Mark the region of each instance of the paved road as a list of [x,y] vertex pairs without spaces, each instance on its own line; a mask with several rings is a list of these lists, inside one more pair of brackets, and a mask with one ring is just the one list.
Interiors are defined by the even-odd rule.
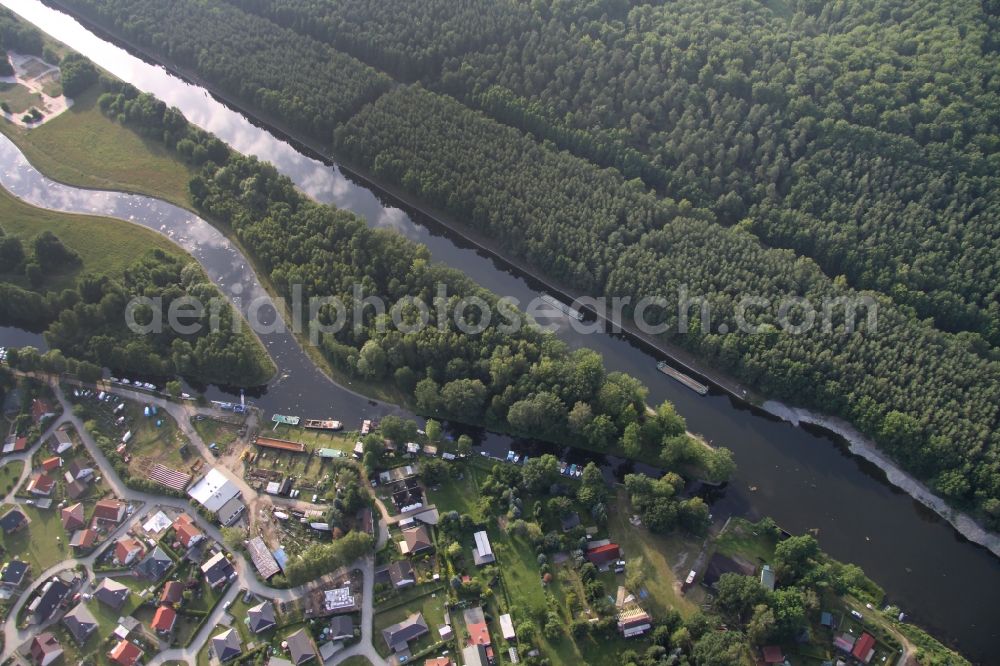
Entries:
[[[107,483],[118,497],[137,504],[133,517],[160,507],[170,507],[188,512],[204,532],[220,543],[224,543],[221,530],[192,509],[187,500],[134,490],[125,485],[79,418],[74,415],[72,407],[57,384],[52,386],[64,413],[46,431],[41,440],[45,441],[56,428],[66,423],[73,425]],[[233,601],[243,587],[264,598],[289,602],[305,594],[307,585],[289,589],[273,588],[261,582],[254,574],[252,566],[242,554],[234,552],[237,577],[189,646],[164,651],[153,657],[148,663],[155,666],[171,660],[193,663],[205,642],[210,638],[226,610],[226,602]],[[153,403],[164,408],[176,421],[186,435],[211,463],[215,458],[190,424],[191,411],[185,407],[147,394],[114,386],[113,391],[128,398]],[[14,618],[33,593],[47,580],[61,571],[83,565],[92,580],[94,561],[103,548],[99,548],[86,557],[65,560],[43,572],[18,598],[10,612],[9,618]],[[374,558],[369,557],[357,562],[352,568],[361,569],[363,576],[362,630],[369,648],[373,614],[372,603]],[[15,622],[9,621],[4,627],[4,647],[0,660],[6,660],[22,644],[31,638],[40,627],[34,626],[27,630],[19,630]],[[22,459],[25,464],[18,486],[31,471],[31,462],[36,446],[31,451],[4,457],[2,465]],[[248,501],[256,499],[257,493],[233,473],[223,470],[240,487]],[[133,522],[130,518],[107,537],[113,540]],[[388,533],[386,526],[379,522],[379,542],[384,543]],[[300,508],[323,508],[304,502],[289,502]]]
[[[138,504],[133,516],[161,507],[170,507],[188,512],[204,532],[220,543],[224,543],[221,530],[193,510],[187,500],[134,490],[125,485],[78,417],[73,414],[72,407],[58,385],[53,382],[53,388],[64,413],[45,432],[42,441],[48,438],[55,428],[65,423],[72,424],[108,484],[119,498]],[[254,574],[251,563],[240,553],[234,553],[237,578],[188,647],[162,651],[147,663],[154,666],[173,660],[192,663],[226,611],[226,602],[232,601],[244,588],[263,598],[288,602],[305,595],[308,585],[287,589],[273,588],[261,582]],[[363,573],[362,642],[336,655],[328,663],[336,663],[353,654],[362,654],[377,663],[383,663],[372,645],[374,557],[366,557],[351,566]],[[209,462],[216,460],[188,420],[193,413],[213,413],[209,410],[181,405],[145,393],[114,386],[108,388],[127,398],[155,404],[165,409]],[[94,578],[93,563],[102,548],[87,556],[63,561],[44,572],[21,594],[11,610],[9,617],[16,617],[18,611],[44,581],[66,569],[83,566],[90,577]],[[18,630],[14,621],[4,625],[4,649],[0,661],[5,660],[38,630],[37,626],[24,631]],[[3,458],[2,465],[18,459],[26,463],[19,484],[30,473],[34,447],[31,451]],[[233,473],[220,467],[243,491],[245,499],[251,503],[257,498],[257,493]],[[388,538],[388,528],[384,521],[380,521],[378,543],[381,548]],[[107,539],[114,539],[132,523],[131,518],[117,528]],[[324,508],[305,502],[287,502],[299,508]],[[379,503],[379,511],[385,516],[385,508]]]

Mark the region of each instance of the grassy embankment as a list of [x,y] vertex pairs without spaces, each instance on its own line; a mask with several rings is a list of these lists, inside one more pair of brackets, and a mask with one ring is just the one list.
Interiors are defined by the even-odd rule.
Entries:
[[[7,234],[19,237],[27,244],[36,235],[45,229],[53,232],[65,245],[78,253],[82,261],[79,266],[65,272],[47,276],[41,288],[56,291],[75,286],[78,277],[86,273],[105,275],[119,280],[126,267],[150,249],[161,249],[174,256],[183,256],[183,251],[159,234],[126,222],[109,218],[62,213],[36,208],[17,199],[0,188],[0,224]],[[23,288],[30,288],[27,278],[22,275],[0,273],[0,278]]]
[[35,129],[25,129],[8,122],[0,123],[0,130],[14,142],[37,169],[52,179],[78,187],[136,192],[161,198],[182,207],[191,208],[187,184],[193,173],[189,167],[175,157],[159,143],[146,139],[105,117],[97,107],[96,101],[100,93],[99,86],[94,86],[74,100],[74,106],[56,118]]

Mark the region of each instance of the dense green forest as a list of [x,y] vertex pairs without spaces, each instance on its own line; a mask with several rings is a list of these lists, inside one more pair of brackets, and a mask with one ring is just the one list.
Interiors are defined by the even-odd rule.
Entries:
[[[139,336],[130,331],[122,314],[131,299],[140,296],[160,299],[161,318],[165,322],[170,303],[179,298],[194,297],[205,303],[222,296],[197,265],[153,249],[147,256],[136,259],[118,280],[102,276],[82,275],[74,289],[65,289],[60,292],[29,290],[7,282],[0,282],[0,325],[11,325],[44,331],[47,343],[63,357],[101,367],[154,376],[180,375],[204,382],[243,386],[256,386],[266,382],[275,369],[251,333],[233,333],[234,311],[228,306],[220,309],[218,332],[209,332],[209,311],[198,320],[204,329],[199,333],[183,336],[165,325],[162,332]],[[48,263],[61,256],[61,262],[74,261],[72,250],[65,248],[51,232],[43,232],[34,241],[35,250],[22,264],[28,267],[29,276],[39,272],[56,270]],[[136,321],[144,324],[154,315],[145,305],[136,315]],[[21,369],[40,367],[29,353],[20,360]],[[50,372],[66,372],[67,366],[64,359],[59,366],[42,365]],[[38,249],[47,248],[47,259],[39,256]]]
[[408,80],[439,70],[445,58],[507,41],[530,26],[531,14],[526,7],[504,2],[409,0],[404,7],[394,2],[379,3],[368,0],[302,0],[290,3],[283,0],[232,0],[231,4],[270,19],[280,25],[323,41],[395,76]]
[[248,101],[288,126],[320,136],[329,136],[336,125],[389,87],[390,78],[332,48],[221,3],[192,0],[169,2],[134,0],[94,3],[84,0],[78,4],[89,6],[100,20],[111,24],[131,41],[162,54],[183,67],[191,68],[230,94]]
[[[191,45],[214,42],[210,64],[188,63],[211,81],[259,107],[261,98],[299,100],[320,88],[292,75],[248,92],[233,83],[248,67],[238,56],[253,44],[266,53],[294,30],[303,35],[277,49],[295,56],[297,71],[322,72],[330,27],[362,11],[375,18],[355,55],[392,70],[390,53],[435,53],[398,76],[422,78],[422,86],[397,86],[338,127],[335,144],[346,156],[497,239],[506,249],[577,288],[609,295],[674,297],[680,284],[711,300],[714,321],[731,321],[740,296],[798,294],[814,300],[858,294],[852,289],[877,289],[879,329],[848,336],[826,334],[819,326],[803,335],[719,335],[697,329],[673,340],[770,395],[846,417],[944,495],[1000,524],[1000,374],[994,345],[1000,341],[998,191],[1000,105],[996,3],[884,0],[766,3],[680,0],[656,6],[619,0],[585,3],[545,2],[522,3],[462,2],[456,15],[479,6],[483,21],[469,21],[465,40],[457,23],[437,20],[453,3],[358,2],[337,11],[321,1],[235,1],[220,13],[240,15],[237,4],[259,15],[230,21],[253,26],[238,47],[216,39],[209,21],[189,21],[204,5],[187,0],[179,17],[148,0],[67,0],[70,4],[169,57]],[[520,28],[500,41],[484,39],[486,21]],[[331,139],[312,123],[295,119],[292,126],[325,145]],[[278,276],[310,275],[308,265],[278,265]],[[331,356],[352,367],[354,355],[333,346]],[[204,189],[206,206],[224,190]],[[545,398],[535,398],[533,414],[544,414]],[[774,323],[774,312],[761,312],[757,323]],[[502,399],[490,419],[514,404]],[[673,324],[677,314],[665,310],[658,317]],[[434,341],[453,356],[451,341]],[[336,341],[356,350],[362,340]],[[434,58],[448,53],[439,71]],[[450,378],[435,376],[437,390]],[[420,28],[403,30],[404,18]],[[136,26],[158,16],[153,27]]]
[[[720,449],[706,461],[693,455],[704,447],[686,447],[685,423],[667,404],[651,415],[646,414],[646,388],[631,376],[606,372],[599,354],[587,349],[572,351],[551,335],[527,326],[513,333],[503,331],[508,318],[493,317],[478,336],[462,333],[456,322],[456,306],[463,297],[479,296],[497,312],[497,297],[454,270],[431,262],[427,249],[387,230],[372,230],[357,215],[309,200],[271,165],[234,153],[222,153],[216,138],[188,124],[181,114],[127,84],[104,80],[107,91],[98,102],[103,111],[148,136],[155,137],[193,163],[212,153],[190,185],[194,204],[211,218],[230,226],[282,295],[291,298],[294,285],[301,285],[303,298],[335,296],[345,305],[345,325],[337,332],[319,336],[320,351],[339,369],[367,381],[393,382],[425,413],[498,428],[553,441],[571,441],[598,450],[617,450],[626,430],[637,438],[632,455],[656,461],[696,462],[712,476],[725,479],[733,471],[729,451]],[[357,299],[375,294],[401,306],[402,322],[412,324],[419,313],[408,299],[417,298],[436,307],[428,309],[428,325],[406,332],[387,322],[388,315],[363,307],[362,321],[353,320]],[[440,321],[436,300],[438,284],[447,286],[448,302],[440,307],[446,318]],[[480,326],[482,311],[467,307],[463,318],[468,325]],[[337,315],[330,306],[320,311],[321,323],[331,323]],[[364,287],[363,295],[353,292],[358,283]]]
[[[619,176],[564,153],[557,153],[451,99],[414,87],[399,87],[365,109],[337,132],[337,148],[356,161],[370,166],[379,178],[397,182],[481,229],[498,236],[509,250],[538,263],[549,255],[548,273],[605,294],[632,297],[659,296],[674,304],[680,286],[709,297],[715,322],[733,322],[738,300],[744,295],[800,294],[819,304],[826,298],[858,295],[787,251],[767,250],[742,228],[723,230],[696,211],[635,191]],[[658,310],[657,322],[667,322],[675,340],[772,395],[845,415],[883,443],[893,455],[923,476],[934,478],[939,491],[960,502],[976,498],[994,511],[999,510],[1000,451],[996,431],[1000,373],[996,363],[981,358],[962,338],[940,332],[911,318],[884,297],[879,304],[877,334],[833,335],[818,326],[802,335],[778,334],[776,307],[761,311],[757,324],[773,324],[773,335],[722,335],[696,329],[677,336],[677,307]],[[550,245],[539,247],[536,238],[550,240]]]
[[[997,177],[1000,116],[1000,59],[991,50],[989,17],[975,0],[954,4],[900,0],[773,3],[686,0],[655,6],[638,3],[533,3],[530,21],[518,3],[471,2],[500,26],[515,24],[521,29],[489,42],[478,37],[478,21],[463,35],[482,45],[451,56],[440,71],[434,62],[408,60],[410,79],[417,67],[425,82],[518,127],[670,195],[713,210],[726,223],[749,216],[762,240],[814,257],[830,275],[844,274],[854,286],[881,290],[949,331],[972,330],[1000,344],[1000,206]],[[347,50],[377,67],[388,67],[384,53],[399,49],[414,54],[456,43],[455,25],[435,19],[451,3],[351,3],[351,12],[328,0],[231,0],[235,4]],[[380,17],[371,27],[393,26],[413,17],[424,30],[366,36],[366,49],[352,50],[330,25],[347,25],[340,16],[361,14],[359,4]]]

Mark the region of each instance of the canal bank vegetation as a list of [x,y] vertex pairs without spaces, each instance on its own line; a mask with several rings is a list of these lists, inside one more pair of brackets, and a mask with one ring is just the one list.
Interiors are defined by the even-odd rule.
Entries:
[[[587,8],[537,4],[506,17],[482,3],[481,15],[498,26],[531,24],[502,45],[483,44],[470,26],[467,45],[450,32],[430,28],[442,4],[427,2],[413,9],[392,5],[364,10],[388,28],[352,50],[359,57],[392,69],[392,52],[415,53],[421,49],[455,54],[438,73],[431,57],[420,74],[428,85],[486,110],[492,117],[420,87],[397,86],[336,131],[337,149],[389,182],[475,226],[553,276],[607,295],[675,298],[680,284],[711,302],[714,321],[732,327],[736,302],[745,294],[796,294],[814,301],[866,295],[850,289],[878,289],[878,331],[830,336],[817,327],[803,335],[724,335],[694,327],[670,340],[767,395],[845,417],[954,505],[972,510],[995,529],[1000,522],[1000,462],[997,429],[1000,379],[989,341],[996,341],[995,247],[991,158],[997,135],[995,117],[980,112],[994,93],[982,75],[996,51],[989,28],[997,18],[974,2],[960,3],[965,37],[955,28],[935,34],[967,93],[937,83],[943,60],[922,61],[914,55],[929,25],[946,24],[936,3],[900,4],[885,28],[864,3],[852,2],[823,13],[804,3],[786,11],[689,2],[654,8],[602,2]],[[177,58],[186,48],[215,38],[211,20],[195,24],[147,0],[71,0],[67,3],[164,57],[185,62],[222,90],[269,113],[316,88],[293,77],[252,91],[239,84],[254,77],[253,64],[238,57],[249,40],[212,46],[233,55],[226,70]],[[351,8],[332,10],[327,2],[283,4],[247,0],[236,4],[288,27],[251,21],[260,51],[283,63],[289,53],[321,72],[324,52],[305,37],[275,47],[275,38],[291,29],[333,42],[333,27],[310,24],[319,8],[329,8],[334,26],[349,25]],[[184,44],[164,42],[165,23],[138,28],[134,17],[155,16],[185,26]],[[331,137],[286,113],[287,125],[325,146]],[[578,199],[621,204],[562,212],[562,201]],[[415,12],[423,29],[409,32],[390,26]],[[676,307],[652,317],[676,332]],[[849,40],[858,25],[871,32],[863,47]],[[656,167],[652,176],[629,157],[631,150]],[[713,53],[729,48],[753,58],[714,58]],[[606,173],[569,153],[620,168]],[[802,48],[790,59],[775,45],[791,43]],[[677,204],[647,192],[650,185],[678,199]],[[761,246],[760,239],[815,259]],[[754,324],[774,324],[774,313],[761,313]]]
[[[655,297],[674,304],[682,288],[708,299],[713,325],[733,323],[738,302],[746,294],[801,294],[814,303],[862,297],[839,280],[830,280],[815,265],[784,251],[766,249],[740,228],[720,231],[709,213],[657,198],[632,186],[615,172],[600,169],[566,153],[559,153],[450,99],[415,86],[397,88],[363,110],[336,133],[337,148],[352,160],[500,240],[506,250],[535,264],[544,264],[548,274],[583,288],[630,298]],[[677,307],[651,308],[646,321],[664,326],[668,338],[770,395],[848,417],[912,472],[929,479],[937,491],[963,507],[976,507],[986,520],[1000,519],[1000,458],[995,427],[1000,376],[994,363],[964,335],[949,335],[913,318],[909,311],[875,294],[878,331],[862,330],[854,334],[826,333],[820,325],[800,335],[783,334],[774,311],[762,310],[753,320],[772,332],[759,335],[720,334],[693,321],[682,335]],[[949,408],[958,395],[978,406],[970,411]],[[898,358],[898,349],[916,350],[912,357]],[[840,314],[832,327],[844,329]]]
[[[194,205],[208,217],[230,228],[283,298],[290,299],[296,286],[301,285],[303,298],[336,296],[345,306],[346,324],[337,332],[318,335],[319,350],[340,372],[366,382],[391,384],[423,413],[551,441],[580,444],[592,450],[620,453],[654,462],[686,462],[703,467],[712,480],[723,481],[734,471],[729,451],[701,446],[688,437],[683,419],[668,404],[649,414],[646,407],[646,388],[629,375],[607,372],[599,355],[589,349],[570,351],[563,343],[531,326],[505,333],[497,321],[487,323],[478,309],[466,309],[464,326],[484,328],[478,335],[464,335],[452,316],[461,299],[476,296],[498,311],[496,297],[460,273],[432,263],[426,249],[388,232],[370,229],[358,216],[307,199],[270,165],[229,151],[218,139],[188,124],[181,114],[127,84],[104,79],[105,94],[97,102],[104,112],[146,135],[159,137],[183,159],[201,168],[190,184]],[[432,303],[438,284],[447,286],[446,320],[438,321],[438,308],[432,309],[428,326],[406,333],[386,324],[386,316],[360,300],[375,294],[402,305],[402,320],[409,323],[418,312],[406,300],[416,298]],[[328,324],[338,314],[329,308],[320,312],[320,323]],[[366,292],[360,296],[352,289],[360,283]],[[355,304],[362,317],[355,321]]]
[[[29,353],[15,355],[10,363],[29,371],[43,366],[54,373],[66,372],[70,358],[78,371],[80,362],[86,363],[88,377],[94,365],[152,376],[182,375],[203,381],[237,385],[261,385],[274,373],[274,367],[257,339],[245,328],[233,333],[232,318],[238,315],[228,306],[220,309],[220,330],[209,333],[207,310],[200,319],[202,334],[180,335],[168,329],[156,335],[136,335],[127,326],[123,315],[127,303],[136,296],[159,298],[160,317],[165,321],[171,301],[185,296],[223,298],[194,261],[158,234],[121,221],[40,210],[0,192],[0,209],[5,227],[13,233],[0,234],[0,251],[5,259],[0,277],[0,324],[44,331],[50,348],[61,352],[56,359],[51,351],[41,358]],[[136,321],[148,324],[154,312],[142,307]]]

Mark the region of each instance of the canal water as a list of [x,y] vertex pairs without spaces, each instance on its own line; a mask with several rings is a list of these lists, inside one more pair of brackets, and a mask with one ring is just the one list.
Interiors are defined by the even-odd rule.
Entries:
[[[978,662],[997,663],[1000,651],[1000,562],[985,550],[966,541],[951,526],[887,482],[879,469],[847,452],[842,441],[822,431],[781,422],[717,390],[702,398],[655,370],[657,358],[625,337],[607,334],[579,335],[563,321],[557,334],[572,347],[590,347],[603,354],[607,367],[634,375],[650,388],[650,402],[673,401],[693,431],[733,450],[740,472],[713,506],[714,515],[770,516],[791,533],[814,533],[824,549],[837,558],[861,565],[913,619],[956,645]],[[190,121],[215,134],[241,152],[270,161],[311,197],[358,213],[373,226],[392,229],[429,247],[434,259],[460,270],[494,292],[526,303],[544,292],[543,286],[501,260],[478,249],[440,225],[375,188],[361,184],[335,165],[321,160],[216,99],[204,88],[194,85],[100,37],[64,13],[32,0],[0,0],[3,4],[121,78],[179,108]],[[214,281],[226,290],[238,281],[249,294],[261,289],[242,256],[219,233],[190,213],[145,197],[114,194],[105,202],[98,193],[83,191],[81,212],[103,211],[166,232],[200,260]],[[405,412],[341,390],[320,374],[290,336],[264,340],[280,368],[280,375],[255,401],[266,410],[318,418]],[[53,190],[60,193],[43,206],[72,196],[36,172],[22,179],[36,181],[31,191]],[[499,451],[513,444],[507,437],[487,435],[488,448]],[[30,174],[34,170],[19,161],[15,173]],[[11,170],[5,148],[4,172]]]

